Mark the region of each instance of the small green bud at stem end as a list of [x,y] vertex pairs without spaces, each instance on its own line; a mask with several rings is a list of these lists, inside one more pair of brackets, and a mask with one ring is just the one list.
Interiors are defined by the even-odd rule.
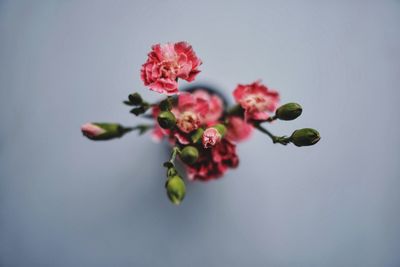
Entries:
[[218,125],[214,125],[213,128],[217,129],[217,131],[221,134],[222,138],[226,133],[227,129],[226,128],[223,124],[216,124]]
[[199,153],[197,148],[193,146],[186,146],[181,150],[180,157],[182,161],[188,164],[192,164],[196,162],[199,156]]
[[319,132],[314,129],[310,128],[305,128],[294,131],[290,138],[290,141],[295,145],[300,147],[303,146],[310,146],[316,144],[320,139],[321,138]]
[[160,126],[161,127],[165,129],[170,129],[175,126],[176,122],[176,119],[173,113],[169,111],[162,111],[158,116],[157,120]]
[[283,105],[277,109],[275,114],[276,118],[277,118],[281,120],[287,120],[285,121],[293,120],[300,116],[302,113],[302,108],[299,104],[295,103],[286,103],[288,104]]

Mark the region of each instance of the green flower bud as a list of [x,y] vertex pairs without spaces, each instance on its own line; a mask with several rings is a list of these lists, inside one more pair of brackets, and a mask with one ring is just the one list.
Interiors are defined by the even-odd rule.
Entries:
[[211,127],[215,128],[220,134],[222,138],[225,134],[227,130],[225,126],[222,124],[218,124]]
[[193,146],[186,146],[181,150],[180,157],[184,163],[191,164],[195,163],[199,156],[199,153],[197,148]]
[[320,140],[320,136],[319,132],[314,129],[310,128],[305,128],[294,131],[290,138],[290,141],[297,146],[301,147],[302,146],[310,146],[315,144]]
[[204,129],[200,128],[198,128],[198,129],[192,132],[190,137],[192,142],[192,143],[196,143],[200,140],[201,140],[202,137],[204,132]]
[[169,111],[164,111],[159,114],[157,119],[160,126],[165,129],[170,129],[175,126],[176,122],[176,119],[173,113]]
[[128,96],[129,101],[134,105],[141,105],[143,102],[143,100],[140,94],[138,93],[133,93]]
[[165,187],[166,187],[168,197],[173,204],[178,205],[181,203],[185,196],[185,186],[184,182],[180,176],[176,175],[171,177],[167,180]]
[[82,133],[88,138],[92,140],[107,140],[115,138],[119,138],[121,137],[127,132],[131,131],[131,129],[127,128],[125,128],[119,124],[115,123],[87,123],[83,125],[82,124],[81,129]]
[[283,105],[277,109],[275,115],[278,119],[287,121],[296,119],[296,118],[300,116],[302,112],[302,108],[299,104],[295,103],[288,103],[284,105]]

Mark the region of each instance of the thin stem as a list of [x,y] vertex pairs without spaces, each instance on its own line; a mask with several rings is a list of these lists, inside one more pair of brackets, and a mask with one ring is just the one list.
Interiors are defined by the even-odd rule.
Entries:
[[266,120],[264,121],[267,122],[271,122],[277,119],[277,116],[275,115],[271,117],[270,117]]
[[152,114],[144,114],[140,117],[142,118],[154,120],[154,118]]
[[155,127],[154,126],[153,124],[139,124],[139,125],[131,127],[125,127],[123,128],[123,132],[124,134],[132,131],[138,130],[139,132],[139,134],[143,134],[148,130]]
[[260,131],[264,133],[270,137],[272,139],[273,143],[279,143],[283,145],[287,145],[290,141],[290,139],[284,136],[281,137],[277,136],[276,136],[266,129],[259,124],[257,123],[253,125],[255,126],[254,127]]
[[169,169],[174,168],[175,165],[174,164],[175,158],[176,160],[176,156],[179,152],[180,154],[180,149],[176,146],[172,148],[172,153],[171,151],[170,159],[163,164],[164,166],[165,167]]
[[274,135],[266,129],[264,128],[259,124],[255,124],[254,127],[260,131],[268,135],[272,140],[274,142],[276,138],[276,136]]
[[177,147],[173,147],[171,155],[169,162],[171,162],[173,165],[176,158],[177,153],[181,150]]

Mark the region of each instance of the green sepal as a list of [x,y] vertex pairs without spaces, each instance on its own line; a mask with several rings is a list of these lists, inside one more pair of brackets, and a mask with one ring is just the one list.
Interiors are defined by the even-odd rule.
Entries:
[[131,109],[130,113],[131,113],[137,116],[144,113],[148,110],[150,106],[146,103],[141,106]]
[[129,100],[125,100],[122,102],[126,105],[130,106],[134,106]]
[[176,169],[173,165],[172,163],[172,167],[170,164],[169,167],[167,169],[167,177],[169,178],[173,176],[178,175],[178,173]]
[[129,101],[132,105],[138,106],[143,104],[143,100],[140,94],[136,92],[132,94],[131,93],[128,97]]
[[220,134],[222,138],[226,133],[227,129],[226,129],[225,125],[221,124],[218,124],[211,127],[215,128]]
[[119,124],[115,123],[93,123],[93,125],[95,125],[103,129],[104,133],[94,137],[88,137],[89,139],[99,141],[104,140],[108,140],[121,137],[126,133],[132,130],[128,128],[125,128]]
[[196,143],[200,141],[203,135],[204,131],[204,129],[200,128],[197,129],[190,134],[190,138],[192,142],[192,143]]
[[288,145],[286,144],[290,143],[290,138],[289,138],[285,136],[276,136],[274,137],[273,138],[273,143],[276,144],[274,143],[279,143],[283,145]]

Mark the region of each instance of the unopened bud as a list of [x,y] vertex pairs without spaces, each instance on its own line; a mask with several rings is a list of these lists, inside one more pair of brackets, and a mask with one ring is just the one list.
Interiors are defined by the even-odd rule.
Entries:
[[138,93],[133,93],[128,96],[129,101],[134,105],[141,105],[143,102],[143,100],[140,94]]
[[176,122],[176,119],[173,113],[169,111],[164,111],[159,114],[157,119],[160,126],[165,129],[170,129],[175,126]]
[[202,128],[199,128],[197,129],[191,133],[191,136],[190,136],[192,143],[197,143],[202,138],[204,131]]
[[202,137],[202,141],[204,148],[207,148],[215,146],[218,142],[220,142],[222,137],[219,131],[214,127],[210,127],[205,130]]
[[218,124],[213,126],[212,127],[216,129],[217,129],[218,133],[219,132],[222,137],[224,136],[227,130],[225,126],[222,124]]
[[277,109],[275,115],[278,119],[283,120],[290,121],[288,120],[293,120],[300,116],[302,112],[302,108],[299,104],[295,103],[288,103],[284,105],[283,105]]
[[178,205],[181,203],[185,196],[185,185],[181,177],[177,175],[176,175],[169,178],[166,183],[166,188],[168,197],[173,204]]
[[114,123],[87,123],[83,125],[82,124],[81,129],[82,133],[88,138],[92,140],[107,140],[120,137],[125,133],[131,130],[132,129],[122,127],[120,124]]
[[302,146],[310,146],[315,144],[320,140],[320,136],[319,132],[314,129],[310,128],[305,128],[294,131],[290,138],[290,141],[297,146],[301,147]]
[[199,153],[197,148],[193,146],[186,146],[181,150],[180,157],[184,163],[191,164],[195,163],[199,156]]

